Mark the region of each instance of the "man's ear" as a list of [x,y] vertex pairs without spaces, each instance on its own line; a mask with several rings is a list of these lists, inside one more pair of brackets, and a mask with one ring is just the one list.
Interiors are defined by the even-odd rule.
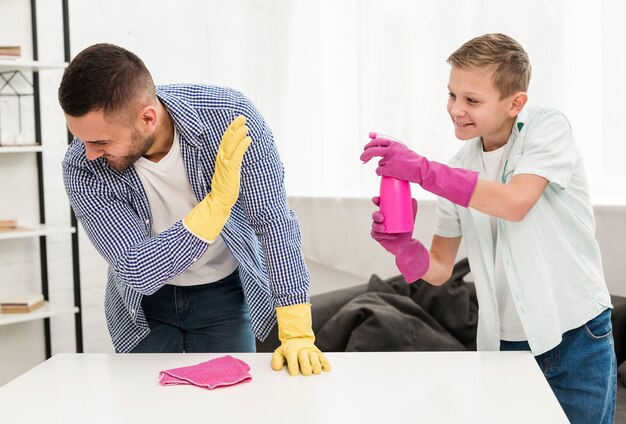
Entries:
[[143,130],[148,130],[148,132],[153,132],[156,127],[157,119],[157,112],[155,107],[151,105],[146,105],[141,109],[140,114],[140,120],[143,126]]
[[512,100],[510,105],[509,114],[512,117],[516,117],[520,112],[528,101],[528,97],[527,93],[523,92],[519,92],[512,96]]

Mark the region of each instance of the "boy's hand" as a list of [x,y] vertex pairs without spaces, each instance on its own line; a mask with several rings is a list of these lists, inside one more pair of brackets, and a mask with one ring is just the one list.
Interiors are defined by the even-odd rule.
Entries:
[[371,133],[369,137],[375,137],[364,147],[364,151],[359,158],[365,163],[376,156],[381,157],[376,173],[379,175],[383,175],[420,184],[422,184],[422,176],[419,170],[426,165],[427,160],[422,156],[409,149],[407,146],[397,141],[376,137],[375,133]]
[[[371,234],[373,239],[379,242],[384,248],[395,256],[397,267],[408,283],[412,283],[418,280],[428,271],[430,263],[430,257],[429,253],[422,243],[412,238],[412,233],[385,233],[384,223],[383,225],[384,217],[380,211],[376,211],[372,215],[373,220]],[[414,221],[418,208],[417,201],[412,198],[413,208],[413,215]],[[375,205],[379,207],[380,197],[374,197],[372,200]]]
[[376,156],[381,157],[376,173],[382,175],[413,182],[421,185],[424,189],[464,207],[468,206],[478,181],[478,172],[459,168],[453,168],[437,162],[431,161],[409,149],[408,147],[401,143],[383,138],[376,137],[376,133],[370,133],[371,140],[365,147],[360,159],[365,163]]

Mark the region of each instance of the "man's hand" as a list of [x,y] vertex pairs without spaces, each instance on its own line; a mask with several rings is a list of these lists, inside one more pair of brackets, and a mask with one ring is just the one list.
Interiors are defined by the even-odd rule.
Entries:
[[311,304],[298,304],[290,306],[276,308],[279,338],[281,345],[274,351],[271,362],[272,368],[277,371],[281,370],[286,362],[290,376],[297,376],[300,372],[305,376],[331,370],[330,364],[323,353],[314,345],[315,337],[312,330]]
[[201,239],[210,242],[214,241],[219,235],[223,227],[229,218],[231,209],[237,200],[240,188],[240,174],[243,157],[251,142],[251,138],[247,135],[248,129],[245,125],[246,119],[243,115],[239,115],[232,122],[224,133],[217,153],[215,170],[212,180],[210,193],[190,211],[188,215],[182,220],[184,227]]

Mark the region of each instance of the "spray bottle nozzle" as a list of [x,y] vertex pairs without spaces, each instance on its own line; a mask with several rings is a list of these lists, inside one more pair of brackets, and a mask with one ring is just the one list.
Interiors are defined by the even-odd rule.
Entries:
[[374,132],[369,132],[369,138],[374,139],[378,138],[382,138],[398,142],[400,142],[398,139],[392,136],[386,134]]

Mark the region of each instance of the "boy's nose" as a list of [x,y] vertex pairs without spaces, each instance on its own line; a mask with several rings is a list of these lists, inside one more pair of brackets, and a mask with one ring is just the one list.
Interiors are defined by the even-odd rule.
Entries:
[[455,103],[451,105],[450,110],[450,114],[453,116],[461,116],[465,115],[465,110],[457,103],[459,102],[455,102]]

